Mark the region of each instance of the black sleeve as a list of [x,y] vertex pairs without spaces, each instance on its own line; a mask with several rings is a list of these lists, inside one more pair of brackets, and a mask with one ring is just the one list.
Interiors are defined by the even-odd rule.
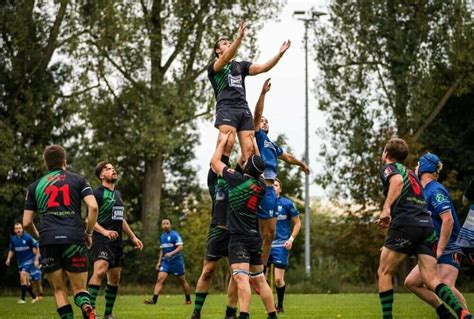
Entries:
[[396,166],[392,164],[387,164],[382,167],[380,171],[380,176],[384,184],[388,184],[389,179],[394,175],[399,174],[401,174],[400,173]]
[[81,199],[89,195],[94,195],[93,191],[87,180],[83,177],[81,175],[80,185],[81,195]]
[[29,210],[36,211],[37,209],[37,205],[35,197],[35,191],[37,183],[35,182],[28,187],[25,199],[25,203],[24,208],[25,210]]
[[208,173],[207,182],[208,187],[211,198],[214,196],[215,192],[215,188],[217,180],[217,174],[210,168]]
[[241,61],[240,63],[242,71],[242,76],[244,77],[248,75],[249,75],[249,69],[252,64],[251,62],[245,61]]
[[464,193],[464,197],[468,200],[470,201],[474,201],[474,178],[472,179],[471,179]]
[[94,188],[93,194],[97,202],[99,208],[101,206],[103,199],[103,192],[101,188],[99,187],[95,189]]
[[233,188],[245,182],[245,178],[244,177],[241,173],[237,172],[234,170],[227,167],[225,167],[223,171],[223,177],[224,179],[228,184],[230,188]]
[[213,60],[208,66],[207,69],[208,75],[213,75],[215,73],[214,68],[214,64],[216,61],[217,60]]

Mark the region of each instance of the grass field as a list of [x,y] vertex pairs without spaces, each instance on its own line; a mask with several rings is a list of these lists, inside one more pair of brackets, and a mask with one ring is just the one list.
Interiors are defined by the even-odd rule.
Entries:
[[[380,318],[380,306],[377,294],[316,294],[310,295],[288,294],[285,300],[285,313],[278,316],[283,319],[288,318],[294,319],[305,318]],[[127,296],[119,296],[114,311],[118,319],[137,318],[144,318],[189,319],[194,306],[184,304],[184,297],[180,295],[161,295],[157,305],[143,305],[143,299],[150,296],[125,295]],[[28,299],[28,304],[17,304],[17,299],[13,297],[1,297],[0,302],[0,318],[4,319],[17,318],[58,318],[52,297],[47,297],[35,304],[30,304]],[[411,294],[395,294],[394,318],[435,318],[435,311]],[[225,307],[225,295],[210,295],[207,299],[202,312],[202,319],[222,319]],[[262,304],[258,297],[252,296],[251,319],[266,319]],[[104,297],[99,295],[98,304],[98,313],[102,314],[104,307]],[[474,305],[474,294],[465,294],[469,304]],[[79,314],[78,309],[74,305],[75,318],[82,318]]]

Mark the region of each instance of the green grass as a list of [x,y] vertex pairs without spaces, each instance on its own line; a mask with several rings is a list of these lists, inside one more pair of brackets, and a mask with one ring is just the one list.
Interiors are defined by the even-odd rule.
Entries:
[[[310,295],[288,294],[285,300],[285,313],[278,316],[283,319],[289,318],[294,319],[305,318],[380,318],[381,311],[377,294],[314,294]],[[129,295],[123,296],[118,296],[114,312],[119,319],[136,318],[144,318],[189,319],[194,306],[184,305],[184,296],[178,295],[161,295],[157,305],[143,305],[142,301],[146,296]],[[0,302],[0,318],[58,318],[55,308],[53,297],[46,297],[35,304],[29,304],[30,298],[27,304],[16,304],[17,299],[13,297],[1,297]],[[395,295],[394,318],[435,318],[434,310],[419,300],[413,294],[399,293]],[[225,295],[210,295],[207,299],[202,312],[202,318],[217,319],[223,319],[226,299]],[[252,296],[251,319],[266,319],[262,304],[257,296]],[[102,314],[104,307],[104,298],[102,294],[98,299],[98,312]],[[469,304],[474,305],[474,294],[464,294]],[[75,318],[80,318],[78,309],[74,305]]]

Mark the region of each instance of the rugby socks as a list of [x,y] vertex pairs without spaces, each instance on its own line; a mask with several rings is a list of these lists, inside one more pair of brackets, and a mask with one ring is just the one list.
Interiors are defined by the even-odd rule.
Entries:
[[96,308],[96,300],[100,290],[100,285],[95,285],[89,284],[88,287],[88,291],[90,295],[90,299],[92,307],[95,308]]
[[32,286],[30,285],[28,286],[26,286],[26,290],[32,298],[33,299],[37,298],[36,297],[36,296],[33,291],[32,288]]
[[452,314],[451,313],[448,309],[443,303],[436,308],[436,312],[439,318],[442,319],[448,319],[452,318]]
[[21,285],[21,300],[25,300],[26,292],[26,285]]
[[240,312],[239,317],[239,319],[249,319],[250,317],[249,313],[247,312]]
[[152,300],[153,304],[156,304],[158,299],[158,295],[153,295]]
[[268,315],[267,319],[270,319],[277,318],[276,311],[272,311],[274,312],[268,313]]
[[185,296],[185,300],[188,304],[188,302],[191,303],[191,299],[190,295],[186,294]]
[[237,308],[229,306],[227,306],[226,309],[226,317],[229,317],[236,316],[237,310]]
[[463,309],[457,298],[454,295],[451,289],[446,285],[442,283],[441,283],[435,288],[435,292],[438,297],[447,304],[450,308],[454,310],[458,316],[460,315]]
[[379,297],[381,302],[383,315],[383,319],[392,319],[392,311],[393,305],[394,295],[393,289],[390,289],[390,290],[382,292],[379,293]]
[[105,311],[104,315],[106,316],[112,314],[113,307],[117,296],[118,290],[118,286],[114,286],[110,285],[107,284],[105,290],[105,296],[106,304]]
[[194,313],[200,313],[203,306],[206,298],[208,294],[207,292],[196,292],[195,295],[195,300]]
[[283,308],[283,303],[284,297],[286,286],[285,284],[284,286],[280,287],[276,287],[277,296],[278,300],[278,304],[276,305],[280,308]]
[[61,319],[74,319],[73,310],[70,304],[69,304],[57,309],[57,311]]
[[87,305],[91,306],[90,296],[88,292],[85,292],[84,291],[77,293],[74,297],[74,301],[77,306],[82,310],[85,308],[83,307]]

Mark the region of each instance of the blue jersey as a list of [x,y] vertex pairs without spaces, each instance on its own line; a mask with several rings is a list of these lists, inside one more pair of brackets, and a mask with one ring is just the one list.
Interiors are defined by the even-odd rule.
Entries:
[[299,213],[292,201],[284,197],[279,197],[277,200],[277,212],[278,212],[276,228],[275,237],[272,243],[272,247],[282,247],[286,241],[290,238],[291,234],[291,219],[294,217],[299,215]]
[[277,177],[278,159],[283,153],[282,148],[270,140],[266,133],[262,130],[258,130],[255,135],[260,154],[265,164],[264,179],[274,179]]
[[[179,245],[183,245],[183,242],[180,236],[176,231],[172,230],[168,231],[170,232],[165,232],[161,234],[160,239],[160,246],[163,250],[163,256],[168,253],[174,251],[177,247]],[[181,256],[181,252],[179,252],[175,254],[168,260],[171,260],[177,258]]]
[[474,205],[473,203],[470,207],[468,214],[464,223],[459,233],[458,240],[457,238],[457,243],[460,247],[467,248],[474,248]]
[[428,210],[430,213],[436,233],[439,239],[442,222],[441,215],[450,209],[454,222],[452,232],[444,252],[444,254],[459,250],[459,246],[455,243],[461,227],[452,202],[450,198],[449,193],[443,185],[435,180],[433,180],[426,185],[424,189],[424,195]]
[[12,236],[11,241],[9,246],[9,250],[15,252],[15,255],[18,266],[20,267],[24,265],[33,264],[34,262],[35,255],[32,248],[38,248],[38,242],[30,235],[26,233],[22,233],[24,234],[20,237],[16,236],[17,235]]

